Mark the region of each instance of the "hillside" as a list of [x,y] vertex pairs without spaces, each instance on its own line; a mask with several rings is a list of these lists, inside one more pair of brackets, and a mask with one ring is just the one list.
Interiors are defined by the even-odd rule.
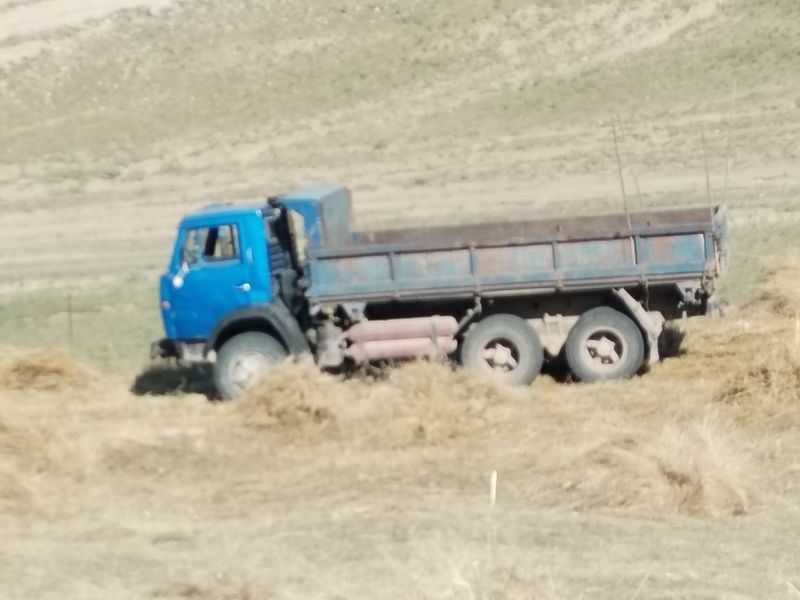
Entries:
[[[797,154],[800,143],[797,57],[800,8],[794,1],[716,0],[689,3],[677,0],[530,2],[520,0],[431,2],[136,2],[14,2],[0,4],[0,132],[0,194],[4,224],[2,281],[49,279],[64,271],[71,277],[161,270],[176,219],[185,210],[212,200],[260,197],[319,180],[347,183],[356,195],[358,220],[367,225],[479,219],[524,213],[618,210],[621,204],[609,124],[617,114],[625,129],[622,150],[634,204],[646,206],[706,201],[700,129],[705,129],[715,197],[742,207],[749,216],[785,206],[798,189]],[[64,256],[66,264],[53,269],[52,256]],[[722,198],[727,161],[730,173],[727,193]],[[641,196],[634,193],[633,174],[640,184]]]

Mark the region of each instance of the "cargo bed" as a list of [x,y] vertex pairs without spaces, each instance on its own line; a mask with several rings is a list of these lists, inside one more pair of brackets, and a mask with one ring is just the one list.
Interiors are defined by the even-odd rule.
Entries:
[[725,210],[704,208],[652,212],[453,227],[441,227],[352,233],[352,244],[309,248],[309,286],[308,297],[317,302],[366,300],[427,299],[481,296],[505,296],[552,293],[564,290],[578,290],[672,283],[688,280],[712,280],[721,267],[723,239],[726,235]]

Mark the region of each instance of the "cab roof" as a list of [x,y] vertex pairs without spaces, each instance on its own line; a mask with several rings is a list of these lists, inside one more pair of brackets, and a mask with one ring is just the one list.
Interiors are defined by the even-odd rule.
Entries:
[[229,218],[233,220],[248,216],[255,216],[259,218],[263,218],[265,203],[258,204],[252,203],[240,205],[236,205],[231,203],[223,203],[209,205],[184,216],[180,224],[181,227],[201,227],[219,224],[221,219],[225,218]]
[[[228,202],[211,204],[184,216],[180,223],[180,227],[204,227],[219,224],[221,219],[236,219],[248,216],[256,216],[263,219],[269,200],[265,200],[259,203],[252,202],[241,204],[236,204]],[[304,188],[289,194],[277,196],[276,199],[294,206],[306,203],[321,205],[329,204],[339,198],[345,198],[347,205],[346,215],[349,219],[349,193],[346,188],[338,185],[319,185]],[[334,222],[334,216],[328,208],[328,220]]]

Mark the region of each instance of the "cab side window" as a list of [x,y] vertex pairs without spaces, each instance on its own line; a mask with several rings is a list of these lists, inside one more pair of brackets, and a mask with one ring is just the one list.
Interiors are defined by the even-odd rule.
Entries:
[[235,260],[239,258],[239,254],[237,229],[235,225],[225,225],[217,227],[210,228],[207,235],[204,250],[203,257],[205,261],[214,261]]
[[194,265],[201,261],[209,263],[234,260],[239,260],[239,252],[238,231],[236,225],[221,225],[215,227],[190,229],[186,235],[183,251],[183,261],[190,266]]

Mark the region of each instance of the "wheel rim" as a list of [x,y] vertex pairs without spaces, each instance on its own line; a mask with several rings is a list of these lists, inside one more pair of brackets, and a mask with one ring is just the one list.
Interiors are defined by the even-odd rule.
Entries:
[[600,327],[589,331],[584,340],[583,349],[584,355],[589,364],[595,369],[605,371],[614,371],[621,367],[627,355],[628,349],[628,343],[624,335],[616,329],[608,327]]
[[268,357],[259,352],[252,351],[240,354],[232,361],[229,367],[229,379],[236,390],[241,392],[253,386],[258,380],[269,368],[273,363]]
[[486,343],[483,348],[482,357],[482,363],[485,368],[493,373],[500,374],[504,374],[512,372],[518,368],[520,357],[518,348],[512,341],[506,338],[495,338]]

